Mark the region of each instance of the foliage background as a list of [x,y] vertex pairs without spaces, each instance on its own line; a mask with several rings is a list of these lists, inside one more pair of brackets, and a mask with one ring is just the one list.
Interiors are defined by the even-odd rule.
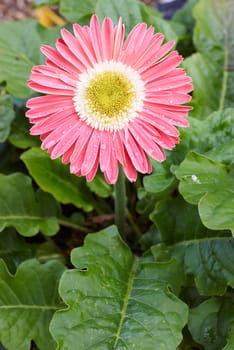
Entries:
[[128,33],[136,23],[143,21],[165,34],[166,40],[175,40],[177,48],[185,57],[183,65],[193,78],[194,90],[190,118],[190,128],[181,130],[181,142],[172,152],[168,152],[166,161],[161,164],[153,161],[153,175],[141,176],[135,184],[127,184],[128,203],[127,218],[128,246],[123,242],[113,223],[114,189],[107,185],[100,174],[90,184],[70,174],[68,168],[58,160],[52,160],[40,148],[39,139],[29,136],[29,126],[25,115],[25,101],[33,95],[26,85],[32,66],[44,63],[39,47],[42,43],[52,45],[59,36],[60,28],[44,28],[35,20],[0,23],[0,258],[0,340],[6,350],[49,349],[80,349],[106,349],[183,350],[187,349],[230,350],[234,349],[234,241],[232,237],[234,230],[234,47],[234,0],[191,0],[168,22],[154,9],[134,0],[59,0],[36,0],[35,5],[56,3],[70,30],[72,21],[87,24],[91,15],[96,12],[101,21],[107,15],[116,22],[121,15]]

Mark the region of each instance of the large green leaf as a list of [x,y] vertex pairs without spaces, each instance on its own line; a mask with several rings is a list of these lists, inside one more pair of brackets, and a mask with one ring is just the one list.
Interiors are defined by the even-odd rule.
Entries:
[[0,339],[4,346],[9,350],[30,350],[31,340],[34,340],[40,350],[50,350],[55,349],[55,344],[49,332],[49,323],[55,311],[61,308],[61,302],[58,296],[57,290],[59,278],[64,270],[64,266],[60,262],[51,261],[42,265],[36,260],[29,260],[22,263],[14,276],[10,274],[4,262],[0,259]]
[[50,193],[59,201],[64,204],[71,203],[87,211],[93,210],[94,200],[89,190],[85,184],[85,179],[74,175],[70,174],[68,167],[60,162],[62,160],[52,160],[45,152],[38,148],[32,148],[22,154],[21,158],[24,162],[33,178],[43,190]]
[[[207,229],[202,223],[200,219],[197,207],[186,202],[179,196],[179,197],[173,199],[163,200],[159,201],[150,216],[151,219],[160,230],[161,240],[167,244],[171,244],[175,243],[179,241],[185,241],[197,238],[208,237],[208,236],[212,237],[214,235],[214,231]],[[224,232],[219,232],[219,234],[225,234],[225,230]]]
[[[227,335],[231,325],[234,321],[234,311],[233,300],[230,298],[224,297],[226,298],[211,298],[205,301],[196,307],[192,309],[191,308],[188,326],[191,333],[194,339],[199,343],[203,345],[205,350],[218,350],[223,349],[223,347],[226,343],[227,339]],[[228,349],[226,346],[224,349]]]
[[65,272],[62,277],[59,289],[60,295],[69,307],[56,313],[51,324],[51,331],[58,344],[58,349],[66,349],[73,350],[77,349],[77,339],[79,343],[79,350],[93,349],[97,350],[110,349],[137,349],[152,350],[156,345],[157,350],[176,349],[181,339],[181,331],[187,319],[187,306],[177,298],[168,287],[178,289],[178,278],[175,262],[161,263],[152,262],[134,257],[127,246],[121,239],[114,226],[98,233],[87,236],[84,247],[73,250],[72,255],[72,262],[78,269]]
[[234,231],[234,178],[233,173],[229,173],[227,167],[204,156],[194,152],[190,152],[178,168],[175,173],[178,179],[180,180],[179,189],[185,200],[192,204],[198,204],[199,213],[202,221],[208,228],[215,229],[229,229]]
[[15,114],[13,109],[13,105],[11,101],[9,96],[5,95],[6,96],[2,95],[4,96],[0,96],[0,143],[6,141],[10,131],[10,127],[12,122],[15,117]]
[[31,178],[20,173],[16,173],[11,175],[4,175],[0,174],[0,232],[7,226],[14,226],[19,233],[25,236],[30,236],[34,235],[40,231],[47,235],[54,235],[59,229],[56,216],[57,207],[56,202],[50,195],[39,191],[35,195],[32,188]]
[[213,237],[190,240],[178,243],[173,246],[162,248],[164,247],[153,246],[151,249],[152,254],[156,260],[167,260],[173,258],[177,260],[181,267],[181,273],[187,278],[192,276],[198,290],[201,295],[223,295],[225,292],[228,286],[234,288],[234,238],[228,237]]

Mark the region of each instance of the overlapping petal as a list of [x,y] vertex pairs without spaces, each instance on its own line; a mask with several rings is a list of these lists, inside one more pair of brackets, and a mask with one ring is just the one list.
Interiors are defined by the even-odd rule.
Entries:
[[[182,105],[190,102],[192,88],[191,79],[179,65],[183,59],[177,51],[169,52],[174,44],[173,42],[163,44],[164,36],[160,33],[154,34],[153,27],[147,28],[146,24],[140,23],[133,28],[124,42],[124,27],[120,18],[118,25],[114,26],[110,18],[105,18],[101,25],[96,16],[92,16],[89,27],[73,24],[74,36],[64,28],[61,32],[62,37],[56,41],[56,48],[42,46],[41,50],[46,57],[45,65],[33,67],[28,85],[34,90],[48,95],[31,98],[27,103],[28,110],[26,114],[32,124],[31,134],[40,135],[43,149],[47,149],[53,159],[61,156],[64,163],[70,163],[70,171],[78,176],[86,176],[87,181],[92,181],[99,167],[104,174],[106,181],[111,184],[117,181],[120,163],[129,181],[136,181],[137,172],[150,173],[152,168],[148,155],[161,162],[165,159],[164,149],[172,149],[179,141],[179,132],[176,126],[188,127],[187,115],[191,107]],[[144,85],[144,96],[142,96],[142,109],[135,112],[135,118],[130,120],[128,125],[113,131],[94,128],[81,119],[74,104],[74,96],[77,92],[77,85],[80,75],[95,67],[100,63],[111,61],[119,62],[137,72]]]

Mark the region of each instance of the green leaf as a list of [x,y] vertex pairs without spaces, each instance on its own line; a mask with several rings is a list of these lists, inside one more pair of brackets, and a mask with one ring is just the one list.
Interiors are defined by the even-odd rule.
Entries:
[[6,228],[5,230],[0,233],[0,258],[3,259],[11,273],[14,273],[19,264],[25,260],[26,260],[33,257],[32,251],[30,247],[25,241],[22,236],[18,235],[17,235],[16,231],[12,228]]
[[214,231],[208,230],[202,223],[200,219],[197,207],[193,205],[191,205],[184,201],[180,196],[174,199],[162,200],[156,204],[157,205],[152,213],[151,212],[150,218],[159,229],[161,236],[161,240],[167,244],[171,244],[175,243],[179,241],[185,241],[196,238],[200,238],[214,235]]
[[0,23],[0,82],[5,82],[7,91],[16,97],[23,98],[28,96],[33,92],[27,87],[26,82],[29,77],[31,69],[33,66],[44,62],[44,57],[40,52],[40,47],[41,43],[46,44],[54,43],[59,32],[59,28],[41,28],[36,20],[28,20],[24,21],[5,22]]
[[178,283],[175,271],[175,262],[161,263],[150,262],[133,256],[129,249],[121,239],[114,227],[110,227],[98,233],[86,236],[84,247],[72,250],[72,262],[78,269],[65,272],[61,280],[59,291],[68,308],[57,312],[52,321],[50,329],[58,344],[58,349],[66,349],[73,350],[77,349],[77,339],[79,339],[79,350],[91,348],[96,350],[100,349],[153,349],[157,343],[157,350],[176,349],[181,339],[181,331],[187,319],[187,306],[179,300],[169,291],[168,286]]
[[150,176],[144,177],[144,186],[147,192],[151,193],[155,193],[159,194],[162,193],[164,194],[166,190],[170,189],[173,186],[174,182],[174,178],[171,176],[170,176],[163,174],[155,174]]
[[161,14],[157,11],[151,6],[147,6],[142,2],[138,3],[138,4],[140,8],[142,19],[141,17],[141,22],[145,22],[149,26],[153,26],[156,33],[157,32],[161,32],[165,37],[166,41],[173,40],[176,42],[178,38],[177,34],[177,30],[178,32],[182,30],[183,32],[184,28],[180,24],[176,24],[161,18]]
[[229,332],[226,346],[222,349],[225,350],[233,350],[234,346],[234,322],[232,322],[232,324],[229,330]]
[[108,2],[105,0],[98,0],[96,6],[95,11],[101,22],[106,16],[111,18],[116,25],[121,16],[127,32],[128,34],[132,28],[138,23],[142,21],[142,17],[140,7],[138,2],[134,0],[118,0],[117,2],[114,0],[109,0]]
[[199,214],[204,225],[211,229],[229,229],[234,231],[234,195],[234,178],[232,173],[228,173],[227,167],[204,156],[194,152],[190,152],[178,168],[175,173],[178,179],[180,180],[179,189],[185,200],[192,204],[198,204]]
[[[170,169],[166,173],[168,177],[174,169],[170,165],[179,164],[182,162],[189,151],[194,151],[207,156],[213,160],[226,164],[229,168],[234,162],[234,108],[228,108],[222,111],[217,111],[212,113],[204,120],[200,120],[194,117],[189,117],[190,127],[181,130],[180,133],[181,141],[173,151],[168,154],[167,160],[160,165]],[[155,170],[153,165],[154,172],[157,174],[162,172],[160,168],[155,168]]]
[[14,118],[15,118],[15,114],[13,109],[13,105],[11,101],[10,96],[4,95],[6,96],[2,95],[4,96],[0,96],[0,143],[5,142],[8,137],[10,130],[11,124]]
[[0,232],[7,226],[14,226],[18,232],[24,236],[32,236],[40,231],[47,235],[54,235],[59,229],[56,216],[56,203],[50,195],[40,191],[35,194],[33,193],[31,178],[25,175],[18,173],[10,175],[4,175],[0,174]]
[[[233,64],[234,60],[234,11],[229,11],[233,6],[233,0],[200,0],[194,8],[194,15],[196,22],[194,40],[195,45],[197,49],[203,56],[196,56],[188,59],[189,63],[188,71],[192,76],[194,80],[194,92],[195,102],[198,106],[202,99],[203,103],[208,100],[208,106],[217,103],[219,110],[228,107],[234,106],[233,90],[234,86],[234,68]],[[207,82],[205,83],[204,77],[208,75],[211,70],[215,72],[209,75]],[[205,89],[207,96],[201,97]],[[198,109],[200,115],[204,111]],[[215,93],[214,88],[216,89],[216,96],[211,96]],[[203,84],[202,89],[200,84],[201,80]],[[210,64],[205,64],[208,59]],[[210,92],[208,88],[212,87]],[[197,62],[198,66],[194,67]]]
[[18,111],[20,112],[16,113],[16,117],[13,122],[11,127],[11,131],[8,139],[10,143],[16,147],[24,149],[31,147],[33,147],[40,146],[41,142],[39,138],[40,137],[31,136],[29,130],[32,125],[29,124],[28,120],[29,119],[25,117],[25,111]]
[[80,24],[87,24],[88,20],[95,11],[96,0],[87,0],[86,1],[80,0],[60,0],[60,12],[65,18],[71,22],[77,22]]
[[31,340],[34,340],[40,350],[50,350],[55,349],[55,344],[49,332],[49,325],[51,318],[55,311],[61,308],[61,302],[58,296],[57,289],[59,279],[65,267],[59,262],[51,261],[41,266],[37,260],[29,260],[22,263],[14,276],[10,274],[4,262],[0,260],[0,339],[3,345],[9,350],[29,350],[31,347]]
[[112,193],[112,187],[106,183],[106,182],[104,179],[102,174],[99,173],[98,172],[92,182],[87,183],[88,188],[96,194],[101,197],[104,198],[110,197]]
[[40,54],[39,49],[40,43],[40,39],[36,31],[36,21],[30,20],[25,21],[13,22],[4,22],[0,24],[0,82],[6,82],[9,93],[18,97],[24,97],[30,95],[30,90],[26,85],[26,80],[28,79],[30,71],[33,65],[40,60]]
[[221,93],[222,88],[221,84],[223,71],[219,67],[217,68],[213,61],[212,61],[204,55],[198,52],[184,59],[183,65],[188,75],[192,77],[194,89],[193,94],[193,98],[190,104],[194,108],[189,114],[197,118],[204,119],[212,112],[218,109],[220,105]]
[[205,301],[196,307],[192,309],[191,308],[188,326],[191,333],[194,339],[199,343],[203,345],[205,350],[218,350],[223,349],[223,347],[226,343],[227,336],[230,325],[234,320],[234,312],[233,299],[225,297],[227,298],[211,298]]
[[64,204],[72,203],[79,208],[83,208],[84,210],[88,211],[93,210],[94,200],[89,190],[86,185],[84,178],[78,177],[69,173],[68,166],[62,164],[61,160],[52,160],[45,152],[38,148],[32,148],[22,154],[21,158],[27,167],[29,172],[34,179],[43,190],[50,193],[60,202]]
[[234,50],[234,12],[229,10],[233,8],[233,0],[200,0],[194,8],[193,14],[196,21],[196,25],[194,31],[194,40],[197,50],[213,60],[220,62],[225,60],[225,55],[227,55],[227,64],[232,62],[234,55],[233,48]]
[[110,17],[116,25],[120,17],[122,17],[127,33],[129,33],[133,27],[137,24],[141,22],[145,22],[148,26],[152,26],[155,28],[155,32],[162,32],[165,36],[167,40],[177,40],[177,36],[172,29],[170,23],[160,17],[160,13],[151,7],[147,6],[143,3],[135,0],[120,0],[117,2],[114,0],[109,0],[107,3],[106,0],[98,0],[96,5],[95,12],[98,16],[101,21],[106,17]]
[[151,251],[156,260],[161,260],[176,259],[179,263],[181,267],[181,272],[186,278],[193,277],[197,288],[200,294],[205,296],[220,295],[224,294],[228,286],[234,288],[234,239],[230,237],[211,237],[209,238],[197,239],[180,242],[171,247],[167,247],[165,248],[157,246],[152,247]]
[[188,0],[182,8],[175,12],[174,16],[173,16],[172,20],[178,23],[181,23],[186,26],[186,30],[187,34],[188,35],[192,36],[195,22],[193,17],[192,14],[193,9],[198,0]]

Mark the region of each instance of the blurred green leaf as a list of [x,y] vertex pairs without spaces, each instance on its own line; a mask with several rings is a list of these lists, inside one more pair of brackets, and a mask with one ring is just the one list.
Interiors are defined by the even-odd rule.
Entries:
[[7,91],[14,96],[21,98],[27,97],[31,94],[31,90],[27,87],[26,82],[29,77],[31,69],[33,66],[44,62],[44,57],[40,52],[40,44],[54,44],[59,32],[59,28],[44,28],[40,26],[36,20],[26,20],[22,21],[4,22],[0,23],[0,82],[6,83]]
[[90,234],[86,238],[84,247],[72,250],[72,262],[77,268],[64,274],[61,280],[59,291],[68,308],[57,312],[52,321],[50,329],[58,344],[58,349],[77,349],[76,339],[79,339],[79,349],[95,348],[95,350],[102,349],[131,349],[135,347],[141,349],[153,349],[157,343],[157,350],[176,349],[181,339],[181,331],[187,319],[187,308],[185,304],[178,300],[168,288],[169,285],[178,284],[178,277],[175,271],[175,262],[162,263],[148,262],[133,256],[130,250],[120,237],[113,226],[96,234]]
[[11,131],[8,139],[11,144],[18,148],[20,148],[24,149],[30,147],[40,146],[41,143],[39,137],[31,136],[29,131],[30,127],[28,120],[29,119],[25,117],[25,110],[23,110],[19,109],[16,113],[16,117],[13,122],[11,126]]
[[230,298],[210,298],[191,310],[189,320],[188,326],[191,333],[194,339],[199,343],[203,345],[205,350],[212,350],[229,349],[223,347],[226,343],[227,336],[230,326],[234,321],[234,311],[233,300]]
[[25,241],[22,236],[18,235],[14,229],[12,228],[7,228],[1,232],[0,235],[0,258],[3,259],[11,273],[15,273],[16,269],[21,262],[28,259],[33,257],[32,251],[30,247]]
[[178,38],[178,34],[180,34],[184,31],[184,27],[180,24],[176,24],[166,20],[162,18],[160,12],[156,11],[152,6],[148,6],[146,5],[142,2],[138,2],[139,8],[140,6],[141,16],[142,16],[140,22],[145,22],[149,26],[153,26],[156,33],[157,32],[161,32],[165,37],[166,41],[173,40],[176,42]]
[[188,0],[182,8],[175,12],[174,17],[173,15],[172,21],[178,22],[179,23],[185,25],[187,35],[192,36],[193,36],[193,31],[195,23],[192,12],[195,5],[198,1],[199,0]]
[[103,198],[107,198],[111,196],[112,192],[112,187],[106,183],[106,182],[104,179],[102,174],[98,173],[97,173],[95,177],[91,182],[87,183],[88,188],[90,188],[90,190],[99,196]]
[[10,96],[6,95],[2,95],[4,96],[0,96],[0,143],[5,142],[10,132],[11,123],[15,117],[15,115],[12,102],[11,101]]
[[178,179],[180,180],[179,189],[185,200],[192,204],[198,204],[199,214],[204,225],[211,229],[229,229],[234,231],[234,177],[232,173],[228,173],[227,168],[222,164],[214,161],[204,156],[194,152],[189,152],[185,159],[177,169],[175,173]]
[[30,95],[30,90],[26,85],[26,81],[28,78],[32,66],[40,61],[40,53],[39,49],[40,43],[40,39],[36,31],[37,22],[33,20],[26,20],[28,21],[10,22],[4,22],[0,23],[0,82],[6,82],[8,92],[13,95],[19,97],[24,97]]
[[36,234],[40,231],[47,235],[52,235],[56,233],[59,228],[56,216],[56,203],[50,195],[40,191],[34,194],[32,187],[31,178],[20,173],[16,173],[11,175],[4,175],[0,174],[0,232],[7,226],[14,226],[18,232],[24,236],[32,236]]
[[198,52],[184,59],[183,65],[188,75],[192,76],[194,89],[193,94],[193,98],[190,104],[193,106],[193,110],[189,114],[200,119],[204,119],[212,112],[219,109],[221,96],[222,85],[222,76],[223,72],[220,67],[217,68],[213,61],[212,61],[204,55]]
[[225,350],[233,350],[234,346],[234,319],[229,330],[229,332],[226,346],[222,349]]
[[31,347],[31,340],[34,340],[40,350],[50,350],[55,349],[55,344],[49,332],[49,325],[51,318],[55,311],[59,309],[62,305],[57,292],[59,278],[64,270],[64,266],[60,262],[51,261],[41,266],[37,260],[28,260],[22,263],[14,276],[10,274],[4,262],[0,260],[0,339],[4,346],[9,350],[29,350]]
[[181,241],[186,241],[192,239],[206,237],[210,236],[211,238],[214,234],[214,231],[209,230],[203,225],[199,216],[198,210],[196,206],[191,205],[184,201],[181,197],[177,197],[177,198],[165,200],[161,200],[156,206],[154,210],[150,215],[150,218],[159,229],[161,236],[161,240],[167,244],[172,244]]
[[32,148],[22,154],[21,158],[27,167],[31,175],[43,190],[50,193],[59,201],[64,204],[72,203],[72,204],[87,211],[91,211],[95,203],[91,193],[86,184],[85,179],[71,174],[70,173],[67,165],[62,164],[61,160],[52,160],[45,152],[38,148]]
[[140,3],[135,0],[118,0],[117,2],[114,0],[109,0],[108,2],[105,0],[98,0],[96,4],[95,12],[98,16],[101,22],[106,16],[111,18],[116,25],[118,22],[120,17],[122,17],[125,28],[128,34],[132,28],[138,23],[142,21],[141,9],[140,8]]
[[[181,270],[181,274],[184,274],[185,279],[192,277],[200,294],[205,296],[220,295],[224,294],[228,286],[234,288],[234,239],[227,234],[227,237],[213,237],[197,239],[180,242],[169,247],[159,246],[153,246],[151,249],[152,254],[157,261],[162,261],[175,258],[180,265]],[[191,281],[187,282],[191,287]]]
[[194,87],[194,98],[192,103],[195,108],[193,114],[197,114],[202,118],[206,117],[206,114],[216,109],[222,110],[224,108],[234,106],[234,99],[233,95],[234,83],[234,12],[229,9],[233,8],[233,0],[200,0],[194,8],[194,15],[196,22],[194,40],[195,45],[199,53],[187,58],[184,64],[186,69],[193,79]]
[[[180,132],[181,141],[173,151],[167,154],[167,159],[162,164],[167,171],[167,178],[175,170],[172,166],[178,165],[182,162],[189,151],[194,151],[207,156],[213,160],[224,163],[229,167],[233,164],[234,160],[234,108],[228,108],[222,111],[217,111],[212,113],[204,120],[200,120],[194,117],[189,117],[190,127],[185,129],[181,129]],[[157,174],[162,172],[160,167],[154,169],[153,165],[154,172]]]
[[68,20],[73,23],[76,22],[80,24],[87,24],[88,21],[90,17],[95,11],[96,0],[84,0],[86,1],[80,0],[60,0],[60,13]]

